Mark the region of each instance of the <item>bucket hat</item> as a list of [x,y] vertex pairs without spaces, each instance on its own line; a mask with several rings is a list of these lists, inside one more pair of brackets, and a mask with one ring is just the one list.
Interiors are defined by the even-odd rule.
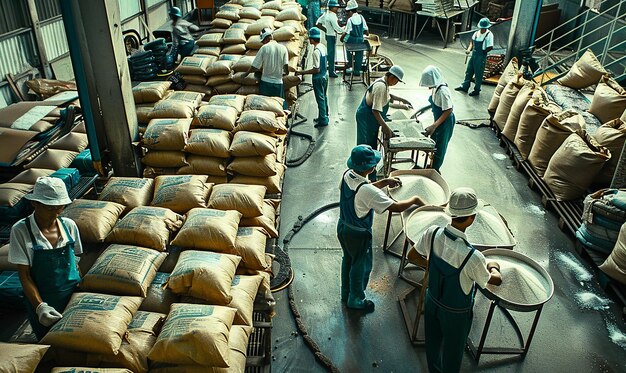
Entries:
[[479,28],[483,29],[487,29],[491,27],[491,23],[489,19],[487,18],[483,18],[479,21],[478,26]]
[[375,150],[369,145],[358,145],[352,149],[350,158],[348,159],[347,164],[348,167],[358,172],[362,172],[366,170],[370,169],[376,166],[381,159],[381,154],[379,151]]
[[455,189],[451,194],[448,205],[445,209],[445,212],[452,216],[453,218],[470,216],[475,214],[484,207],[484,203],[481,199],[477,198],[475,191],[471,188],[465,187]]
[[321,37],[321,31],[320,29],[316,27],[312,27],[309,31],[308,33],[308,37],[311,39],[315,39],[319,40]]
[[72,201],[69,197],[65,184],[61,179],[54,177],[39,177],[36,182],[32,193],[24,196],[26,199],[39,202],[45,205],[54,206],[69,205]]

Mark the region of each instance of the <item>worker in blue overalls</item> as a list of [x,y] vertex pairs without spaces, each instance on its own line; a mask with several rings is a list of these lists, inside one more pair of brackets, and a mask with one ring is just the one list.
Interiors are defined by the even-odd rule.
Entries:
[[192,55],[195,47],[195,42],[193,37],[190,32],[195,32],[199,31],[199,27],[183,19],[181,10],[177,7],[171,7],[169,13],[172,23],[172,45],[175,61],[177,53],[181,55],[181,59],[186,57]]
[[24,197],[30,200],[34,209],[33,214],[17,222],[11,229],[8,261],[18,266],[18,273],[25,297],[25,303],[28,319],[38,339],[42,338],[53,324],[62,318],[62,313],[81,278],[75,255],[83,254],[78,228],[72,219],[58,217],[65,206],[71,203],[64,182],[60,179],[52,177],[39,177],[32,192]]
[[479,30],[474,33],[465,54],[472,54],[467,64],[464,80],[461,85],[455,88],[455,91],[468,92],[472,77],[474,78],[475,86],[473,91],[469,93],[469,96],[478,96],[480,92],[485,68],[486,64],[487,54],[493,49],[494,43],[493,33],[488,30],[491,24],[488,18],[482,18],[478,24]]
[[427,229],[414,246],[419,253],[426,256],[428,261],[428,287],[426,291],[424,311],[425,323],[425,340],[428,366],[431,373],[443,372],[448,373],[459,372],[467,338],[471,327],[475,290],[476,284],[482,288],[489,284],[498,286],[503,282],[498,262],[486,262],[484,255],[473,247],[467,240],[465,232],[474,222],[477,214],[484,204],[471,188],[458,188],[452,192],[446,211],[452,218],[452,222],[445,227],[434,226]]
[[316,122],[314,127],[325,127],[329,124],[328,101],[327,93],[328,83],[327,56],[326,47],[320,42],[321,36],[321,32],[317,27],[313,27],[308,31],[309,43],[313,46],[312,59],[312,68],[308,70],[300,70],[295,72],[295,75],[300,75],[313,74],[312,81],[313,89],[318,108],[318,117],[314,121]]
[[325,32],[329,75],[330,78],[336,78],[337,76],[335,69],[336,52],[337,34],[343,34],[344,30],[339,24],[337,14],[339,3],[335,0],[329,0],[326,11],[316,22],[316,26]]
[[431,94],[429,101],[433,116],[434,123],[424,129],[424,134],[431,137],[435,142],[436,149],[434,154],[432,168],[439,172],[444,160],[448,145],[453,133],[455,122],[455,116],[453,112],[453,105],[451,96],[451,92],[444,80],[440,71],[436,66],[429,65],[423,71],[420,82],[420,86],[431,88]]
[[[347,44],[360,44],[364,42],[365,35],[369,35],[368,27],[364,17],[357,12],[358,6],[356,0],[349,0],[347,4],[346,9],[350,17],[347,21],[344,34],[341,37],[341,41]],[[360,75],[363,61],[363,51],[361,51],[352,53],[348,53],[348,57],[347,66],[351,66],[345,73],[351,73],[352,68],[354,71],[354,75],[356,76]]]
[[380,189],[387,187],[395,187],[401,184],[399,180],[394,178],[388,178],[372,183],[368,181],[367,176],[373,172],[381,158],[381,154],[368,145],[358,145],[352,149],[350,157],[347,162],[348,170],[344,173],[340,186],[340,215],[337,227],[337,235],[343,251],[341,274],[341,300],[348,308],[370,312],[374,311],[375,306],[373,302],[366,298],[365,292],[373,265],[372,244],[372,229],[374,213],[393,212],[402,212],[414,205],[424,205],[423,201],[418,197],[414,197],[401,201],[394,201]]
[[[394,65],[390,69],[383,77],[378,79],[369,86],[356,112],[357,136],[357,145],[362,144],[366,144],[375,149],[378,147],[378,139],[380,128],[382,128],[384,137],[389,138],[394,136],[393,132],[386,123],[389,106],[392,100],[404,103],[411,107],[410,101],[390,94],[389,88],[401,82],[404,76],[404,71],[400,66]],[[369,177],[371,181],[376,181],[376,173],[371,173]]]

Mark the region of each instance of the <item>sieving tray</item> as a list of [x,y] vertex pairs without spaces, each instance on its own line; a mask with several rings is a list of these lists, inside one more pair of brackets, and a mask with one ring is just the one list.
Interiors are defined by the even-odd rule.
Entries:
[[423,169],[419,170],[399,170],[391,172],[389,176],[398,178],[404,182],[402,186],[388,189],[389,195],[396,200],[403,200],[416,195],[423,199],[429,196],[421,195],[419,189],[412,188],[411,181],[420,178],[426,178],[437,184],[441,190],[439,191],[442,197],[437,199],[427,198],[431,200],[424,200],[429,205],[442,206],[447,204],[450,195],[450,191],[447,183],[440,174],[432,169]]

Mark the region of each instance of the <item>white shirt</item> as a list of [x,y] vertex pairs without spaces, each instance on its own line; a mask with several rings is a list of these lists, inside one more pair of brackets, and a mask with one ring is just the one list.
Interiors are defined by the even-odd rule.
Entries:
[[326,56],[327,55],[327,51],[326,46],[320,43],[319,43],[315,46],[314,53],[312,53],[312,64],[313,68],[320,68],[320,61],[322,56]]
[[[453,240],[445,236],[441,227],[438,231],[434,241],[434,251],[436,255],[455,268],[459,268],[470,250],[463,240],[459,239]],[[462,290],[465,294],[469,294],[474,282],[483,289],[489,281],[490,275],[486,267],[486,260],[483,254],[479,251],[475,250],[460,274],[460,282]],[[430,244],[432,236],[437,226],[432,226],[426,230],[414,246],[418,253],[422,255],[430,256],[431,249]],[[467,239],[464,233],[449,224],[446,229],[455,236]]]
[[277,84],[282,84],[283,80],[284,66],[288,64],[288,53],[287,49],[284,45],[278,44],[276,41],[272,40],[268,43],[263,45],[259,50],[252,64],[253,67],[262,71],[262,75],[261,80],[268,83]]
[[349,170],[344,176],[344,180],[349,188],[354,191],[361,184],[365,182],[366,184],[360,187],[354,198],[354,204],[357,217],[364,218],[372,209],[378,214],[385,212],[394,202],[391,198],[386,195],[382,190],[369,183],[368,179],[358,174],[353,170]]
[[391,98],[388,85],[386,84],[386,80],[384,77],[376,80],[372,85],[371,93],[368,89],[365,95],[366,104],[376,111],[381,112],[383,111],[383,107],[390,102]]
[[482,45],[483,50],[494,46],[494,37],[492,32],[488,31],[484,33],[480,33],[480,31],[476,31],[471,38],[475,41],[483,41],[483,47]]
[[[33,235],[36,241],[36,245],[43,247],[44,251],[54,249],[50,243],[40,230],[32,213],[30,216],[23,219],[14,224],[11,230],[9,248],[8,262],[15,264],[32,266],[33,254],[33,245],[26,223],[26,219],[30,220],[31,227]],[[74,249],[75,255],[79,255],[83,252],[78,228],[75,222],[69,218],[61,217],[60,218],[75,242]],[[58,227],[60,234],[56,248],[64,247],[70,240],[59,221]]]
[[338,18],[335,12],[328,10],[321,16],[320,16],[316,23],[317,24],[321,24],[326,30],[326,36],[335,36],[344,32],[343,28],[338,24]]
[[447,85],[443,85],[438,88],[433,88],[433,100],[434,104],[442,108],[443,111],[453,108],[452,96],[449,88]]
[[354,13],[348,20],[346,25],[345,32],[346,34],[350,34],[350,33],[352,29],[353,25],[360,25],[362,22],[364,31],[368,31],[368,27],[364,17],[357,13]]

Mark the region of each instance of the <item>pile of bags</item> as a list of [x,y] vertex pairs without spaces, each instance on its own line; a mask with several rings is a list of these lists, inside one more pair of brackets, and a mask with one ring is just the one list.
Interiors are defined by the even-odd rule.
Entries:
[[608,255],[614,248],[620,234],[620,230],[626,221],[626,192],[615,189],[605,189],[585,197],[584,206],[582,219],[583,221],[576,233],[576,237],[581,244],[590,249]]
[[151,50],[146,50],[142,51],[138,51],[130,56],[128,58],[128,64],[132,80],[144,81],[153,79],[156,77],[159,70],[156,60]]
[[[527,160],[536,172],[546,183],[559,201],[575,200],[583,197],[592,184],[608,185],[614,173],[620,153],[626,139],[626,91],[608,76],[591,51],[587,51],[573,66],[569,73],[559,80],[557,85],[541,87],[532,81],[526,81],[518,70],[517,62],[514,58],[504,70],[488,108],[494,123],[501,131],[502,135],[515,145],[523,160]],[[578,90],[597,83],[596,91],[590,104],[584,97]],[[556,97],[559,103],[552,101]]]

